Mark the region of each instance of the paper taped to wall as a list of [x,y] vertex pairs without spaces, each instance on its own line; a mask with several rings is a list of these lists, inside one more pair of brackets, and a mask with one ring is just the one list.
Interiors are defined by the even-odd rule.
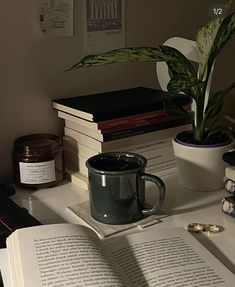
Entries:
[[84,0],[83,21],[83,46],[85,54],[95,54],[104,52],[113,49],[125,47],[125,0]]
[[73,36],[73,0],[37,0],[37,14],[40,26],[45,35],[56,36]]

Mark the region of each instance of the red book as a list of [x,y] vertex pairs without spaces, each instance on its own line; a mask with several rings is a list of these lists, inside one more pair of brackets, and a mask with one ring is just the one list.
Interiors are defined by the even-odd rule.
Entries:
[[98,122],[98,129],[102,131],[103,134],[103,130],[108,130],[117,128],[121,129],[127,127],[132,127],[147,123],[150,121],[155,121],[159,119],[165,118],[168,116],[167,115],[166,111],[162,109],[163,110],[159,110],[151,112],[143,113],[115,119],[106,121]]

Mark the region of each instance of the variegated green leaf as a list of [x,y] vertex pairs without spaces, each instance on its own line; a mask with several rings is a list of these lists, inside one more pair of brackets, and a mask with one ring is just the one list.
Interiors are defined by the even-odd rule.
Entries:
[[222,109],[224,100],[224,97],[232,91],[235,87],[235,82],[234,82],[226,89],[218,92],[211,96],[208,102],[207,106],[205,110],[205,116],[207,119],[210,118],[214,117],[219,114]]
[[207,68],[207,64],[213,44],[220,26],[223,20],[218,18],[211,21],[205,26],[198,30],[198,31],[195,38],[198,50],[199,66],[199,79],[203,79],[205,72]]
[[200,105],[201,101],[203,104],[204,100],[204,92],[205,82],[204,82],[200,80],[196,77],[195,76],[191,76],[177,75],[178,76],[173,76],[169,82],[167,87],[168,91],[176,93],[180,93],[182,92],[188,95],[194,99],[196,101],[197,105]]
[[102,54],[96,55],[90,55],[84,58],[80,61],[71,67],[69,70],[72,70],[85,67],[97,66],[101,65],[114,63],[133,62],[146,62],[153,61],[151,62],[164,61],[176,61],[175,57],[171,57],[170,55],[163,54],[159,47],[134,47],[130,48],[126,48],[116,49]]
[[211,98],[207,105],[205,112],[205,118],[208,119],[213,117],[220,113],[223,107],[223,103],[225,92],[226,91],[220,91],[215,94]]
[[175,61],[167,60],[166,56],[164,56],[166,62],[170,70],[173,75],[185,75],[197,77],[197,73],[194,68],[190,61],[180,52],[176,49],[165,45],[161,45],[163,46],[160,46],[160,49],[163,54],[163,55],[167,55],[173,58],[174,60]]
[[213,64],[214,60],[227,42],[235,35],[235,12],[223,19],[223,21],[220,26],[214,41],[208,61],[208,69],[211,69],[211,67]]
[[171,92],[179,93],[188,91],[191,87],[201,84],[202,81],[197,78],[198,77],[192,76],[179,75],[181,74],[174,76],[173,76],[169,82],[167,86],[168,90]]
[[114,50],[98,55],[90,55],[84,58],[80,61],[71,67],[69,70],[80,69],[78,68],[97,66],[114,63],[135,62],[159,62],[163,61],[172,64],[172,71],[176,72],[175,71],[187,74],[195,73],[193,67],[189,61],[188,61],[184,55],[177,50],[171,47],[163,46],[157,47],[142,47],[134,48],[136,47],[128,48],[123,48]]
[[199,63],[199,77],[202,79],[206,71],[209,73],[216,57],[219,53],[223,47],[230,39],[234,35],[235,31],[235,12],[223,19],[215,19],[210,22],[204,27],[199,30],[196,36],[196,40],[198,49]]
[[[223,22],[223,18],[216,18],[200,29],[198,31],[195,38],[198,50],[199,66],[199,78],[202,80],[206,71],[210,72],[211,67],[215,59],[215,55],[214,54],[213,56],[211,52],[216,42],[216,38]],[[226,0],[224,4],[224,6],[227,10],[228,11],[232,3],[232,0]],[[210,67],[207,66],[209,60],[210,63],[211,61]]]

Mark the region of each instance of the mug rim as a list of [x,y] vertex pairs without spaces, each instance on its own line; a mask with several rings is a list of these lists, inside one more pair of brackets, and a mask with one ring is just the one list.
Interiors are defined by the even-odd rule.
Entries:
[[[100,174],[110,175],[114,175],[127,174],[134,173],[141,169],[145,168],[147,164],[147,159],[143,156],[137,153],[121,151],[117,151],[115,152],[106,152],[95,155],[91,157],[87,160],[85,164],[88,169],[88,171],[90,170]],[[128,158],[137,158],[141,160],[142,160],[142,164],[139,167],[130,169],[129,170],[119,171],[115,171],[103,170],[96,168],[91,165],[91,161],[101,157],[110,156],[111,156],[115,157],[123,155],[130,157]]]

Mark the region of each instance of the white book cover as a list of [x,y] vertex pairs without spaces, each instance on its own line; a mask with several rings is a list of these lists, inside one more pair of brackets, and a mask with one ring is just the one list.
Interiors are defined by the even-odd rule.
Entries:
[[225,168],[225,176],[226,178],[231,180],[234,181],[235,181],[235,167],[233,166],[229,166]]
[[93,149],[78,142],[73,138],[69,136],[64,136],[63,139],[63,147],[66,149],[73,151],[73,152],[88,158],[89,157],[93,156],[99,153],[99,152]]
[[85,191],[89,190],[88,189],[88,178],[87,176],[82,174],[78,171],[74,171],[68,168],[65,169],[67,177],[72,183],[73,183],[77,185],[77,186]]
[[[168,146],[172,146],[172,138],[167,138],[165,139],[150,141],[140,144],[132,145],[134,146],[123,147],[119,149],[112,149],[112,151],[119,150],[123,150],[131,152],[139,153],[144,155],[146,153],[144,152],[149,152],[150,150],[154,150],[153,151],[157,148],[162,148]],[[73,138],[69,136],[64,136],[63,139],[63,144],[64,148],[73,151],[73,152],[88,158],[93,156],[99,153],[99,152],[91,148],[80,143]],[[100,152],[111,151],[109,150],[103,150]]]
[[64,163],[65,169],[69,169],[75,171],[75,172],[79,171],[81,174],[86,176],[88,175],[88,171],[86,165],[85,166],[86,161],[88,158],[73,152],[70,150],[64,148]]
[[78,132],[82,133],[100,141],[103,141],[104,138],[102,133],[96,130],[94,130],[88,127],[83,126],[71,121],[67,120],[65,120],[65,127],[69,128]]
[[83,119],[69,114],[61,111],[58,111],[58,117],[62,119],[70,121],[74,123],[93,130],[98,130],[98,126],[97,123],[89,121]]
[[185,126],[180,126],[156,131],[137,135],[123,138],[115,140],[111,140],[106,142],[101,142],[93,138],[86,135],[65,127],[64,130],[65,135],[69,136],[73,138],[78,142],[82,144],[90,147],[98,152],[103,152],[115,150],[122,150],[126,149],[131,146],[134,146],[148,142],[165,139],[171,137],[171,138],[180,132],[191,129],[191,125],[183,125]]

